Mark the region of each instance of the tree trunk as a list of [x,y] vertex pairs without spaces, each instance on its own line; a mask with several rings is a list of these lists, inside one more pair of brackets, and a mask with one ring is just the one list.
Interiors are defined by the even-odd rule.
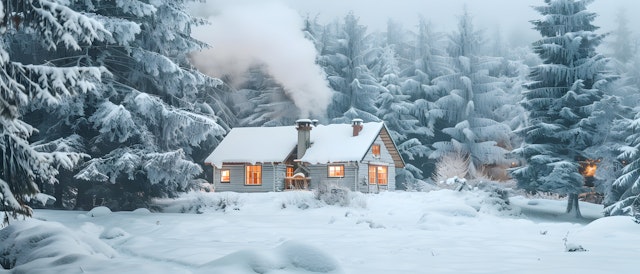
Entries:
[[578,218],[582,218],[582,216],[579,207],[579,203],[578,194],[569,194],[568,198],[567,211],[565,212],[570,213],[574,210],[575,210],[575,217]]

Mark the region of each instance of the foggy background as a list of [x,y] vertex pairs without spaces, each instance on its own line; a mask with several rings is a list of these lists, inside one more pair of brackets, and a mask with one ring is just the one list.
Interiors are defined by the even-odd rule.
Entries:
[[[304,16],[308,15],[312,18],[317,18],[321,24],[339,18],[343,18],[349,11],[353,11],[360,19],[360,23],[367,26],[369,32],[385,30],[388,18],[402,23],[405,28],[412,29],[417,23],[419,14],[423,15],[435,25],[436,29],[443,31],[453,30],[456,26],[458,16],[462,13],[463,6],[466,5],[474,20],[477,27],[493,34],[495,28],[499,28],[506,40],[516,45],[529,44],[539,37],[538,33],[531,29],[530,20],[539,19],[539,14],[530,7],[535,6],[540,6],[544,4],[544,0],[394,0],[245,0],[207,0],[206,4],[199,5],[193,10],[195,14],[206,18],[232,6],[241,6],[247,8],[267,2],[279,2],[284,4]],[[630,26],[640,26],[640,18],[633,16],[636,12],[640,12],[640,0],[597,0],[589,6],[589,10],[598,14],[595,24],[601,28],[600,33],[608,32],[615,28],[617,14],[622,10],[626,11]]]
[[[415,31],[421,14],[433,25],[436,31],[453,32],[466,4],[476,29],[483,31],[488,42],[497,34],[511,47],[527,46],[540,38],[539,33],[533,29],[529,21],[539,19],[540,15],[531,6],[544,6],[544,0],[333,0],[207,0],[207,2],[192,5],[191,12],[196,16],[208,19],[210,24],[194,29],[192,35],[213,47],[193,54],[192,61],[200,70],[214,77],[225,77],[226,84],[240,86],[245,70],[260,65],[281,84],[287,94],[304,115],[323,113],[331,100],[331,91],[322,70],[315,62],[317,51],[301,30],[303,26],[303,19],[308,16],[322,25],[337,19],[342,20],[351,10],[359,19],[359,24],[366,26],[367,32],[386,31],[388,19],[401,23],[404,29]],[[587,8],[598,15],[594,25],[601,27],[598,33],[610,32],[615,28],[617,15],[624,9],[635,40],[640,41],[633,27],[640,24],[640,19],[633,16],[640,8],[640,0],[597,0]],[[607,53],[606,42],[601,51]]]

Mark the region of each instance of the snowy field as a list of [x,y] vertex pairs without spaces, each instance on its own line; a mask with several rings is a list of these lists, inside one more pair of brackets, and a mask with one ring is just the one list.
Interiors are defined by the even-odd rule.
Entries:
[[[0,251],[2,263],[14,266],[12,271],[0,269],[0,273],[287,273],[585,273],[639,273],[637,257],[640,252],[640,226],[629,217],[616,217],[576,221],[562,214],[566,201],[534,200],[514,196],[508,208],[478,192],[459,192],[441,190],[429,192],[392,192],[375,195],[352,194],[346,206],[328,205],[315,199],[311,192],[296,192],[253,194],[219,193],[191,193],[178,200],[162,201],[163,210],[175,213],[151,213],[147,210],[132,212],[111,212],[103,207],[87,212],[36,210],[34,219],[16,222],[0,231]],[[581,207],[585,216],[594,219],[599,217],[601,206],[583,203]],[[567,252],[568,248],[587,249],[581,252]]]

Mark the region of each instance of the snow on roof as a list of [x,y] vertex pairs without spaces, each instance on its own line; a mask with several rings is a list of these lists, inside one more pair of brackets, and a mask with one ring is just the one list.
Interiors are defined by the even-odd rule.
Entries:
[[[218,168],[222,167],[222,163],[260,163],[283,162],[296,147],[298,135],[295,126],[283,126],[279,127],[257,127],[233,128],[229,133],[210,155],[205,159],[205,163],[214,165]],[[362,159],[379,133],[383,126],[383,122],[373,122],[364,124],[358,136],[354,137],[351,124],[342,124],[320,125],[312,128],[310,136],[311,146],[300,160],[311,164],[350,161],[358,161]]]
[[363,123],[363,129],[359,132],[358,136],[353,137],[353,130],[351,124],[345,124],[319,125],[311,131],[311,147],[307,149],[305,154],[300,160],[311,164],[350,161],[360,161],[364,156],[379,134],[383,124],[382,122]]
[[219,168],[222,167],[222,163],[257,163],[280,162],[284,161],[289,154],[297,144],[297,131],[294,126],[283,126],[279,127],[241,127],[233,128],[229,133],[209,156],[205,159],[205,163],[209,163]]

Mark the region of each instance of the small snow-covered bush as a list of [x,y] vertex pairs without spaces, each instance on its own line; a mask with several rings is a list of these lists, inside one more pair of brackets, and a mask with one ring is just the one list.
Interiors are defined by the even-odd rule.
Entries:
[[316,199],[314,199],[314,193],[307,191],[288,191],[286,192],[282,192],[278,193],[279,200],[281,204],[281,209],[290,208],[306,209],[310,208],[319,207],[320,202]]
[[246,250],[233,253],[221,258],[203,265],[194,273],[296,273],[343,273],[337,260],[333,258],[330,254],[315,247],[306,244],[295,242],[286,242],[272,250],[267,251],[255,250]]
[[469,186],[466,179],[457,177],[458,176],[453,176],[455,177],[445,179],[445,180],[440,181],[436,184],[442,189],[449,189],[457,191],[460,191],[469,189]]
[[589,251],[582,246],[582,245],[572,242],[570,242],[568,238],[569,234],[568,232],[567,235],[562,239],[565,247],[565,251],[568,252],[582,252]]
[[85,214],[89,217],[99,217],[108,215],[112,213],[112,212],[108,207],[100,206],[92,209],[88,212]]
[[333,182],[321,182],[318,187],[318,189],[314,191],[316,199],[320,200],[324,202],[329,205],[333,205],[348,206],[350,203],[350,189]]
[[[65,269],[62,263],[69,264],[71,259],[79,265],[96,265],[96,261],[106,260],[116,256],[117,252],[96,237],[91,237],[85,233],[73,231],[57,222],[48,222],[32,219],[27,221],[17,222],[0,230],[0,265],[5,269],[13,269],[14,273],[47,273],[43,269],[60,262],[60,268]],[[59,273],[69,273],[73,271],[68,269]],[[79,272],[75,268],[73,272]]]
[[468,175],[469,158],[458,153],[451,153],[444,156],[437,161],[433,177],[433,179],[436,183],[440,183],[450,178],[464,178]]
[[232,210],[240,210],[240,201],[238,193],[209,193],[196,191],[184,194],[179,198],[171,199],[156,199],[152,202],[158,211],[169,213],[195,213],[200,214],[210,209],[216,211],[221,211],[226,212]]

